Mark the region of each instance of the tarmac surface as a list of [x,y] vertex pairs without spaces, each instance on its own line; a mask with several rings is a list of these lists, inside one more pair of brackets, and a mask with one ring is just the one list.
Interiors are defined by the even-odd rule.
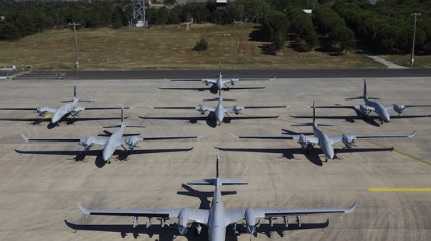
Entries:
[[[121,233],[128,233],[125,239],[133,240],[132,220],[128,218],[91,217],[87,219],[81,217],[78,206],[108,208],[145,207],[198,207],[207,204],[196,197],[176,194],[184,190],[181,185],[195,179],[213,177],[215,173],[216,146],[231,147],[299,147],[292,141],[238,140],[236,135],[279,135],[282,128],[309,131],[308,127],[294,127],[293,124],[303,122],[289,117],[295,114],[311,114],[310,106],[314,98],[320,104],[346,103],[343,98],[360,95],[362,91],[362,78],[338,78],[314,79],[293,78],[243,84],[268,86],[265,90],[233,91],[224,93],[227,98],[237,98],[240,105],[288,105],[287,109],[255,110],[244,114],[280,114],[280,120],[241,120],[213,128],[204,123],[191,124],[184,121],[141,121],[137,115],[162,116],[186,114],[193,115],[193,111],[152,110],[152,106],[183,105],[195,105],[212,95],[206,92],[160,90],[156,88],[172,84],[165,80],[22,80],[6,80],[0,82],[0,106],[30,107],[44,105],[55,105],[71,96],[73,84],[78,84],[78,95],[83,98],[97,100],[87,106],[115,106],[126,104],[133,108],[128,113],[130,124],[144,124],[147,128],[129,128],[128,133],[142,132],[147,135],[180,135],[193,134],[201,137],[196,141],[147,141],[139,148],[195,147],[190,153],[134,155],[123,161],[113,160],[111,164],[97,167],[94,157],[88,157],[83,161],[75,161],[73,157],[53,156],[19,155],[13,150],[80,150],[79,146],[72,143],[24,143],[21,134],[31,137],[78,137],[100,133],[103,126],[118,123],[114,121],[77,123],[47,130],[46,124],[34,125],[24,122],[0,122],[0,240],[12,241],[21,240],[43,241],[48,240],[122,240]],[[338,159],[323,163],[319,159],[309,160],[301,154],[289,159],[279,154],[220,152],[221,177],[240,177],[249,182],[249,186],[227,187],[223,190],[238,190],[238,195],[224,196],[225,207],[289,207],[293,208],[348,207],[355,201],[359,204],[353,213],[345,215],[303,217],[303,230],[298,230],[292,217],[288,232],[272,234],[272,240],[333,240],[426,241],[431,240],[431,192],[369,192],[368,188],[431,188],[431,134],[430,119],[397,120],[377,128],[361,121],[349,123],[342,120],[321,122],[337,125],[323,128],[330,134],[353,133],[364,134],[417,132],[415,139],[359,141],[357,147],[396,147],[394,152],[341,154]],[[419,104],[431,104],[431,77],[402,78],[368,78],[369,95],[383,97],[384,103]],[[148,231],[144,226],[138,226],[139,239],[167,241],[173,237],[166,235],[148,235],[160,231],[157,227],[158,222],[153,222]],[[73,231],[64,225],[64,219],[77,224],[90,224],[89,228],[108,232]],[[2,111],[0,117],[33,117],[34,113]],[[81,116],[118,116],[118,111],[83,112]],[[192,237],[176,237],[176,240],[206,240],[206,236]],[[431,109],[407,110],[407,114],[431,113]],[[271,240],[266,234],[260,234],[252,240]],[[325,113],[351,114],[348,110],[325,111]],[[250,235],[242,234],[238,239],[242,241],[250,240]],[[197,186],[197,190],[213,190]],[[140,224],[147,222],[141,218]],[[236,240],[230,236],[227,240]]]

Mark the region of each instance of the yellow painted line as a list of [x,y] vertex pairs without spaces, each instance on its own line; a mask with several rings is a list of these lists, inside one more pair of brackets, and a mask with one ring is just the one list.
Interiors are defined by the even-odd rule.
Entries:
[[368,187],[368,192],[431,192],[431,187],[400,187],[396,188],[384,187],[370,187],[369,189]]

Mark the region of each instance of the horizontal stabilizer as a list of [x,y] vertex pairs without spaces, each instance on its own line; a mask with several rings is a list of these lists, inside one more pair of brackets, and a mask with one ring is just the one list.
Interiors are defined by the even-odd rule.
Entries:
[[209,178],[211,179],[206,179],[196,180],[188,183],[188,185],[215,185],[217,184],[217,180],[220,184],[225,185],[247,185],[248,183],[238,179],[228,178]]
[[[208,101],[206,102],[211,101],[219,101],[219,98],[209,98],[207,99],[202,100],[204,101]],[[221,100],[226,101],[236,101],[236,99],[230,98],[224,98]]]

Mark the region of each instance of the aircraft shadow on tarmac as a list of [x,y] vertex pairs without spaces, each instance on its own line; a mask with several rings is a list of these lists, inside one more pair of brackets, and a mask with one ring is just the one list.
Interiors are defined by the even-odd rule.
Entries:
[[[320,156],[324,152],[319,148],[310,148],[307,150],[300,148],[227,148],[217,147],[215,148],[222,151],[245,152],[265,153],[278,154],[282,154],[282,156],[290,160],[295,158],[294,155],[303,155],[312,163],[318,166],[322,166],[323,162]],[[339,153],[349,153],[372,152],[378,152],[393,151],[393,147],[387,148],[334,148],[335,154],[335,159],[340,159]]]
[[[117,224],[113,225],[107,224],[77,224],[64,220],[66,226],[75,231],[93,231],[106,232],[119,233],[122,238],[126,238],[128,234],[132,235],[135,239],[139,237],[139,235],[147,235],[152,238],[155,234],[159,236],[159,241],[173,241],[178,236],[184,236],[189,241],[208,241],[208,234],[206,226],[202,226],[202,229],[199,235],[194,229],[190,229],[185,235],[178,234],[177,224],[166,224],[163,226],[159,224],[153,224],[149,225],[145,224],[134,226],[131,224]],[[296,223],[291,223],[287,226],[283,223],[273,223],[272,225],[268,223],[257,224],[255,236],[262,234],[270,238],[275,233],[282,237],[287,234],[285,233],[288,231],[314,229],[323,229],[329,227],[329,218],[325,222],[301,223],[300,226]],[[242,234],[248,235],[247,228],[241,224],[236,225],[237,232],[234,231],[234,226],[230,224],[227,228],[226,237],[226,241],[238,241],[238,236]]]
[[[78,162],[79,161],[84,161],[87,156],[95,156],[95,165],[99,168],[104,167],[107,163],[103,159],[102,150],[75,151],[53,150],[33,151],[21,150],[16,149],[15,152],[22,154],[27,154],[50,155],[57,155],[74,156],[73,159]],[[177,149],[175,148],[171,149],[170,147],[166,149],[159,149],[137,150],[138,149],[130,150],[115,150],[112,159],[120,161],[127,161],[130,155],[143,154],[148,154],[166,152],[186,151],[192,150],[192,148]]]
[[[186,191],[178,191],[177,194],[179,195],[195,197],[199,199],[200,203],[199,208],[202,209],[210,209],[210,202],[209,198],[213,196],[214,192],[208,191],[200,191],[191,187],[191,186],[184,184],[182,184],[182,188]],[[234,195],[238,193],[235,191],[221,191],[222,196],[230,195]]]

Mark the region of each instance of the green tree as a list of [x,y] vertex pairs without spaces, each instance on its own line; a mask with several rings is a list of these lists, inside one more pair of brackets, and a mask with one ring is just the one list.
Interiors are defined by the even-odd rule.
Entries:
[[117,7],[113,10],[111,21],[112,28],[117,29],[117,28],[121,28],[123,25],[123,13],[121,8]]

